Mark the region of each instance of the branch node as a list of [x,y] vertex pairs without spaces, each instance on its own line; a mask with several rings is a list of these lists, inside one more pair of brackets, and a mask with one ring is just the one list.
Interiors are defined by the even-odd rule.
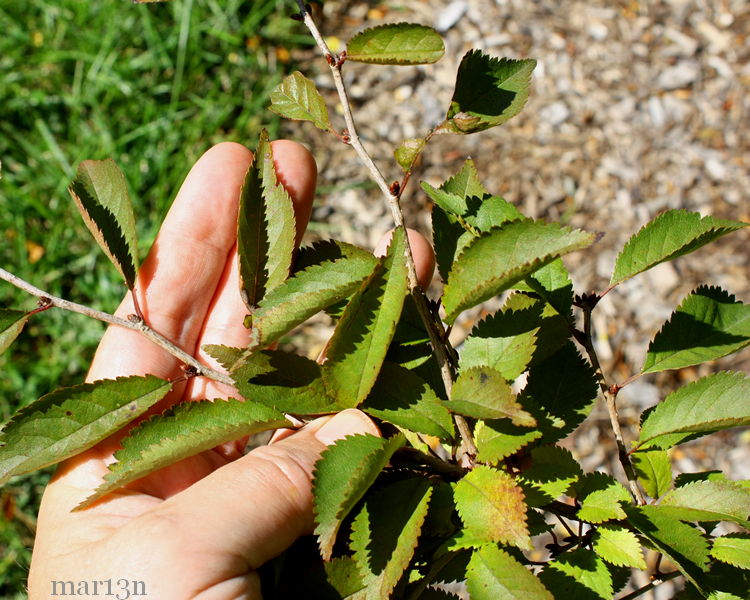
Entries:
[[195,377],[199,375],[199,371],[197,367],[193,365],[182,365],[182,369],[184,373],[185,378],[189,379]]

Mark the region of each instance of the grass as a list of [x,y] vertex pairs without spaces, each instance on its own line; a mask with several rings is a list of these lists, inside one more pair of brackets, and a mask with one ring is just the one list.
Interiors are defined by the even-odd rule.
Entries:
[[[293,3],[280,0],[175,0],[169,3],[136,5],[125,2],[85,2],[81,0],[4,0],[0,6],[0,133],[0,265],[52,293],[108,311],[115,309],[124,289],[112,267],[89,236],[65,189],[81,159],[113,157],[123,170],[131,188],[143,255],[152,241],[180,183],[192,163],[214,142],[232,140],[252,145],[262,126],[275,135],[278,121],[265,109],[270,91],[288,70],[289,49],[310,43],[298,25],[287,16],[294,10]],[[0,422],[5,421],[17,408],[62,385],[80,383],[104,326],[75,314],[51,311],[34,318],[17,342],[0,359]],[[16,479],[0,491],[0,598],[23,597],[37,506],[49,472]],[[0,282],[0,307],[33,308],[34,300]]]

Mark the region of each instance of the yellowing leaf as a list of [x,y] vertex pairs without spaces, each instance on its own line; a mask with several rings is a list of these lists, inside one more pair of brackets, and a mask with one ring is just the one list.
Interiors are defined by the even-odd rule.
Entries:
[[506,473],[490,467],[477,466],[456,484],[454,492],[456,507],[467,534],[485,542],[498,542],[517,546],[524,549],[529,549],[531,545],[526,522],[526,506],[523,492],[516,484],[511,476]]

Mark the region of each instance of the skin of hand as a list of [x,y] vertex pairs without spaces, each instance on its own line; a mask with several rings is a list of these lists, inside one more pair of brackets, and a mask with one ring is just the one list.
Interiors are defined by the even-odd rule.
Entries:
[[[380,435],[376,425],[359,410],[350,409],[331,417],[321,417],[296,431],[275,435],[273,443],[243,455],[241,442],[226,444],[184,460],[133,483],[84,511],[70,512],[99,485],[123,434],[116,435],[62,464],[45,491],[40,511],[29,579],[29,600],[49,599],[53,580],[89,584],[89,597],[107,597],[102,583],[94,595],[92,582],[111,582],[115,594],[122,581],[142,581],[148,598],[163,600],[261,599],[257,568],[313,529],[311,480],[314,464],[326,446],[347,435],[365,433]],[[221,367],[201,350],[203,344],[247,345],[250,332],[241,324],[247,311],[239,295],[236,243],[236,223],[239,193],[253,154],[242,145],[226,142],[213,147],[202,156],[189,173],[140,272],[136,293],[148,324],[211,367]],[[148,373],[164,378],[177,378],[182,374],[179,361],[133,331],[110,327],[100,342],[87,381]],[[272,143],[279,180],[293,199],[299,243],[310,215],[317,173],[314,159],[302,145],[283,140]],[[237,395],[233,389],[202,377],[178,384],[153,412],[159,412],[174,403]],[[424,286],[431,278],[435,260],[428,242],[416,232],[409,231],[418,273]],[[135,312],[129,295],[116,312],[122,317]]]

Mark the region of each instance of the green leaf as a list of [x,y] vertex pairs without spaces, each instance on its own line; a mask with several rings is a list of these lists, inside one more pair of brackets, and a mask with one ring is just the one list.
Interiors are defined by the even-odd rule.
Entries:
[[555,223],[545,224],[537,221],[525,220],[512,222],[474,238],[455,261],[448,277],[443,298],[447,322],[452,323],[461,312],[492,297],[509,288],[530,274],[564,254],[586,247],[594,241],[595,235],[563,227]]
[[361,434],[346,437],[324,450],[315,467],[313,483],[313,499],[317,534],[322,557],[328,561],[331,557],[334,542],[341,523],[355,505],[359,501],[398,448],[405,443],[404,437],[400,434],[386,440],[369,434]]
[[420,183],[422,188],[432,201],[445,211],[459,217],[463,217],[469,214],[470,199],[483,200],[490,194],[479,179],[475,164],[472,159],[467,159],[459,172],[442,183],[438,189],[425,182]]
[[520,112],[528,98],[531,74],[537,63],[532,59],[516,60],[505,58],[499,59],[485,54],[478,50],[471,50],[463,58],[458,69],[455,88],[446,120],[441,129],[449,132],[466,134],[481,131],[502,124]]
[[279,183],[276,175],[273,155],[267,132],[262,130],[253,163],[248,170],[242,186],[238,220],[237,243],[242,299],[252,312],[266,293],[281,284],[289,274],[295,242],[295,220],[292,202],[284,186]]
[[687,578],[693,584],[702,590],[703,573],[708,570],[709,556],[708,542],[697,529],[680,521],[669,514],[659,506],[628,506],[626,510],[628,521],[639,533],[670,559]]
[[5,352],[22,331],[28,319],[27,312],[10,309],[0,309],[0,353]]
[[296,71],[286,77],[270,94],[271,104],[268,109],[283,117],[295,120],[311,121],[315,126],[325,131],[331,128],[328,111],[324,100],[311,79],[305,77],[300,71]]
[[276,341],[282,336],[320,311],[341,300],[345,299],[355,292],[366,277],[371,274],[378,261],[371,255],[364,257],[358,254],[310,266],[300,271],[272,290],[261,300],[256,311],[246,321],[246,326],[252,326],[252,345],[263,348]]
[[589,363],[580,356],[573,343],[569,342],[550,357],[530,367],[528,382],[519,399],[520,404],[536,418],[539,428],[544,434],[543,440],[550,443],[562,438],[572,432],[587,416],[598,394],[598,385],[595,372]]
[[523,310],[505,310],[488,316],[477,324],[466,339],[461,349],[461,370],[483,366],[490,367],[499,372],[509,381],[513,380],[526,370],[534,354],[542,307],[538,304]]
[[480,201],[478,198],[469,198],[468,203],[470,212],[465,218],[466,223],[481,232],[486,232],[510,222],[518,220],[525,220],[526,218],[514,205],[499,196],[488,196]]
[[522,285],[517,288],[523,290],[526,286],[554,308],[556,312],[565,317],[571,314],[573,299],[573,286],[567,269],[561,259],[557,259],[527,277]]
[[455,484],[454,493],[456,508],[465,528],[467,534],[487,543],[497,542],[513,545],[523,549],[530,549],[531,544],[526,523],[526,506],[523,492],[516,484],[511,476],[504,472],[490,467],[479,465]]
[[326,360],[322,368],[322,376],[330,395],[342,406],[356,406],[366,398],[375,382],[395,331],[408,289],[405,250],[406,237],[403,227],[395,229],[387,254],[351,300],[337,325],[330,342]]
[[125,178],[123,174],[112,159],[100,160],[86,160],[80,163],[75,177],[68,189],[86,225],[102,249],[122,275],[129,289],[134,289],[138,267],[138,256],[135,220]]
[[387,486],[365,499],[363,506],[352,525],[351,548],[366,586],[364,600],[380,600],[390,597],[392,591],[402,577],[412,558],[427,514],[432,488],[425,479],[407,479]]
[[671,461],[666,451],[657,449],[636,452],[631,455],[631,460],[640,483],[642,484],[646,492],[653,498],[658,498],[670,489],[672,482],[672,478]]
[[623,527],[612,525],[604,525],[597,528],[593,538],[593,545],[595,553],[609,563],[618,566],[624,566],[643,570],[647,568],[640,543],[634,533]]
[[750,378],[743,373],[721,372],[700,379],[685,386],[670,394],[667,398],[648,413],[641,425],[641,433],[637,448],[656,446],[663,448],[668,448],[685,440],[709,433],[733,427],[750,425],[750,406],[746,400],[750,395]]
[[414,162],[421,153],[425,145],[426,141],[424,138],[408,138],[401,142],[394,152],[394,158],[402,169],[406,172],[410,171]]
[[605,600],[611,600],[614,596],[613,580],[610,572],[602,558],[590,551],[582,548],[560,554],[554,561],[548,563],[539,576],[543,584],[549,589],[554,590],[556,598],[564,598],[568,600],[592,600],[598,598]]
[[510,418],[515,425],[531,427],[536,425],[536,420],[518,404],[510,387],[501,373],[488,367],[477,367],[475,368],[462,370],[454,384],[450,401],[446,402],[446,406],[454,412],[467,416],[480,419],[491,419]]
[[701,286],[686,298],[650,343],[642,372],[649,373],[685,367],[716,359],[730,354],[750,345],[750,306],[735,300],[733,296],[717,287]]
[[617,258],[610,285],[615,285],[660,263],[671,260],[689,253],[727,234],[747,226],[745,222],[722,220],[708,216],[701,218],[700,213],[681,210],[670,210],[658,216],[646,225],[628,241]]
[[441,37],[433,28],[422,25],[407,23],[394,23],[381,25],[367,29],[357,34],[347,43],[346,58],[353,61],[374,64],[407,65],[427,64],[437,62],[444,55],[444,45]]
[[468,567],[467,587],[472,600],[555,600],[552,595],[536,576],[509,554],[496,546],[485,546],[473,552]]
[[531,430],[518,427],[507,420],[499,420],[495,421],[481,421],[476,424],[475,439],[478,450],[477,460],[484,462],[495,463],[513,454],[525,446],[542,436],[542,432],[536,429]]
[[434,436],[445,441],[451,440],[454,435],[453,422],[450,413],[445,407],[433,389],[422,379],[411,371],[394,363],[384,362],[377,380],[369,396],[361,408],[368,414],[412,431]]
[[82,384],[57,390],[20,409],[4,427],[0,435],[0,485],[11,476],[30,472],[61,461],[93,446],[139,416],[164,397],[171,388],[171,383],[149,375],[144,377],[125,377]]
[[524,470],[518,478],[526,497],[526,501],[529,506],[538,507],[548,504],[564,495],[571,485],[577,481],[582,474],[580,465],[573,457],[570,451],[558,446],[541,446],[532,449],[530,454],[532,463],[530,467]]
[[153,416],[132,429],[122,441],[122,448],[114,453],[117,462],[109,464],[109,471],[104,477],[104,482],[76,508],[80,509],[89,506],[92,502],[121,487],[164,467],[222,444],[264,431],[289,426],[289,422],[276,410],[254,402],[218,399],[214,401],[204,400],[178,404],[160,415]]
[[750,570],[750,534],[733,533],[720,537],[714,539],[711,554],[714,558],[723,562],[743,569]]
[[750,491],[730,481],[708,481],[697,481],[677,488],[668,493],[663,499],[660,506],[664,512],[682,520],[691,521],[716,521],[721,520],[734,522],[750,530]]
[[350,407],[338,404],[327,392],[322,378],[320,365],[314,361],[298,355],[277,350],[266,350],[251,355],[228,368],[230,376],[234,379],[238,391],[244,398],[266,405],[282,412],[299,415],[321,414],[335,412]]
[[583,475],[573,486],[569,494],[580,501],[581,507],[578,511],[578,518],[591,523],[600,523],[615,519],[624,519],[626,515],[620,503],[628,504],[632,501],[628,491],[616,480],[611,476],[598,472]]

